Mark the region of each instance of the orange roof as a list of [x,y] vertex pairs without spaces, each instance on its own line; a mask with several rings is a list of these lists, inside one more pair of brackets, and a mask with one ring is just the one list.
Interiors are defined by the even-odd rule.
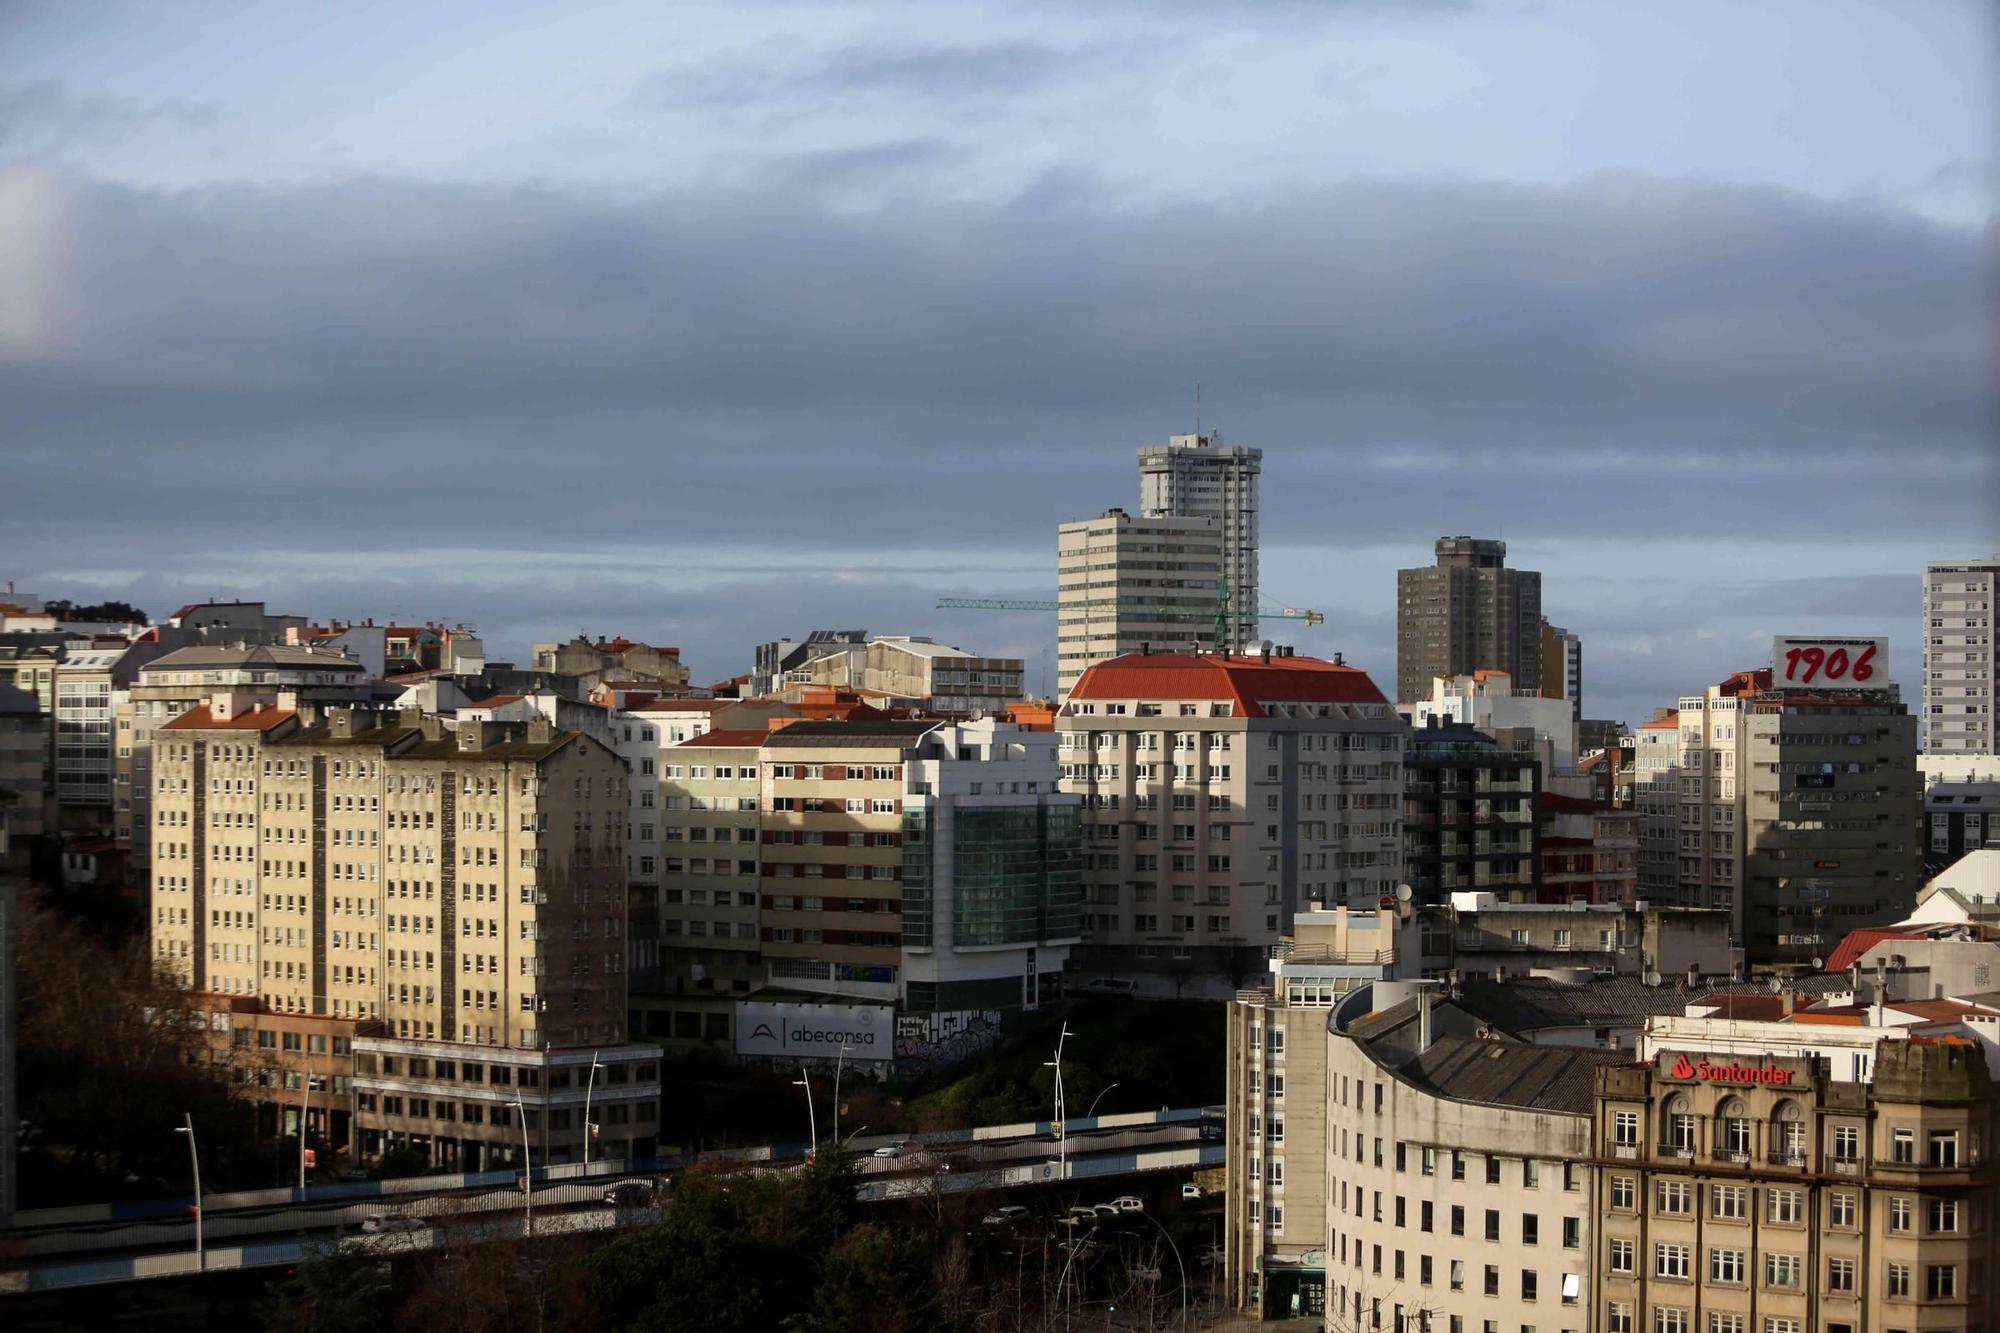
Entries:
[[1164,654],[1131,654],[1090,665],[1071,690],[1071,700],[1209,700],[1234,702],[1238,717],[1265,717],[1264,702],[1388,703],[1364,670],[1308,657],[1204,656]]
[[274,705],[259,705],[226,720],[216,720],[209,706],[201,704],[167,724],[163,729],[212,730],[269,730],[294,716],[293,710],[279,708]]
[[713,730],[684,742],[673,748],[700,746],[727,747],[754,747],[761,746],[769,734],[768,730],[737,728]]
[[713,712],[741,701],[730,699],[668,697],[656,697],[644,703],[628,707],[627,711],[636,712]]
[[1511,677],[1511,673],[1495,669],[1480,668],[1472,671],[1472,678],[1476,681],[1485,681],[1497,675],[1507,675]]
[[520,701],[529,696],[519,693],[512,694],[498,694],[474,701],[465,707],[469,709],[497,708]]
[[1767,692],[1772,688],[1772,673],[1770,668],[1759,668],[1749,671],[1741,671],[1735,673],[1717,686],[1718,691],[1726,696],[1740,697],[1744,695]]
[[1926,937],[1922,931],[1881,928],[1858,928],[1849,932],[1826,960],[1825,970],[1832,973],[1843,972],[1877,944],[1887,940],[1919,940]]
[[1661,729],[1674,730],[1678,729],[1678,710],[1666,710],[1660,718],[1643,724],[1640,729]]

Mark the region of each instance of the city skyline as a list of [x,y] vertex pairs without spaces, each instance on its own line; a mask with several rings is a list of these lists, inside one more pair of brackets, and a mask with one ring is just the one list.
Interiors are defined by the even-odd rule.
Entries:
[[1661,17],[1496,3],[952,12],[885,26],[890,8],[655,15],[619,9],[531,24],[496,17],[463,42],[465,11],[356,9],[312,25],[227,6],[82,33],[51,8],[15,10],[0,70],[0,203],[16,222],[0,245],[0,391],[12,405],[0,569],[44,596],[122,596],[155,611],[222,593],[308,613],[469,619],[506,652],[583,629],[673,643],[710,679],[747,670],[752,644],[821,624],[933,635],[1055,675],[1050,619],[935,612],[937,596],[1053,596],[1052,525],[1136,502],[1130,451],[1201,423],[1266,453],[1262,595],[1327,612],[1327,625],[1277,637],[1393,675],[1394,575],[1445,533],[1495,536],[1547,580],[1547,615],[1585,640],[1587,714],[1628,721],[1751,664],[1776,632],[1888,633],[1899,681],[1913,686],[1924,563],[1992,554],[1995,499],[1981,226],[1992,214],[1990,34],[1976,5],[1886,15],[1868,5],[1693,9]]

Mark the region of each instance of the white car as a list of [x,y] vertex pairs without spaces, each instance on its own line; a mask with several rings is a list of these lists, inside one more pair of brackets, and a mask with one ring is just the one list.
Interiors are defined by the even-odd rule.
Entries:
[[898,1141],[876,1148],[873,1153],[874,1158],[900,1158],[907,1146],[906,1141]]
[[996,1209],[982,1218],[982,1225],[995,1227],[1013,1225],[1025,1220],[1029,1215],[1029,1211],[1026,1207],[1017,1205],[1006,1205]]
[[1136,1196],[1121,1196],[1111,1201],[1110,1207],[1119,1213],[1132,1212],[1142,1212],[1144,1208],[1143,1201]]
[[1203,1196],[1203,1192],[1200,1186],[1190,1181],[1181,1185],[1181,1199],[1186,1200],[1200,1200]]
[[416,1219],[403,1214],[391,1212],[387,1213],[372,1213],[365,1216],[360,1229],[365,1233],[374,1234],[418,1231],[424,1229],[424,1224]]

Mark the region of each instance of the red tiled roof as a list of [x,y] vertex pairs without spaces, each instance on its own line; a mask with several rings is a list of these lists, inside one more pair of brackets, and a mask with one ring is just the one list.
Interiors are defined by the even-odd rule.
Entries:
[[200,705],[165,725],[164,729],[211,730],[270,730],[295,715],[293,710],[279,708],[274,705],[259,705],[227,720],[216,720],[209,705]]
[[515,693],[513,694],[499,694],[474,701],[465,707],[473,709],[498,708],[529,697],[525,694]]
[[718,729],[681,743],[676,748],[695,746],[734,747],[752,747],[761,746],[770,733],[766,730],[752,729]]
[[1989,1012],[1985,1007],[1954,999],[1942,998],[1936,999],[1897,1001],[1886,1002],[1888,1007],[1930,1022],[1946,1022],[1959,1020],[1970,1014]]
[[1643,724],[1640,729],[1656,729],[1677,730],[1679,719],[1678,710],[1668,710],[1662,717]]
[[1200,656],[1164,654],[1130,654],[1089,666],[1071,690],[1072,700],[1209,700],[1234,702],[1237,716],[1264,717],[1264,702],[1351,703],[1384,704],[1388,702],[1364,670],[1308,657]]
[[1748,671],[1736,672],[1717,686],[1718,691],[1726,696],[1740,697],[1744,695],[1767,692],[1772,688],[1772,672],[1770,668],[1758,668]]
[[713,712],[741,701],[730,699],[668,697],[657,697],[647,702],[630,708],[631,712]]
[[1875,945],[1887,940],[1920,940],[1926,937],[1921,931],[1880,928],[1857,928],[1847,934],[1826,961],[1825,970],[1831,974],[1844,971]]

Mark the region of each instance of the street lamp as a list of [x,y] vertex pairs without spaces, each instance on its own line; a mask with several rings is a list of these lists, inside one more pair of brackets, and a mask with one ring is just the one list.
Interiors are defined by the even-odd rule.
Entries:
[[812,1151],[816,1158],[817,1151],[816,1110],[813,1104],[810,1090],[809,1067],[802,1062],[801,1068],[802,1079],[792,1081],[792,1086],[801,1086],[805,1091],[805,1096],[809,1114],[809,1127],[811,1135]]
[[305,1057],[306,1068],[302,1086],[301,1120],[299,1126],[299,1187],[302,1197],[307,1187],[306,1169],[307,1157],[307,1126],[309,1118],[309,1104],[311,1073],[310,1052]]
[[1059,1153],[1059,1178],[1067,1180],[1065,1101],[1061,1067],[1063,1047],[1069,1032],[1065,1021],[1060,1031],[1058,1045],[1055,1052],[1056,1059],[1051,1062],[1043,1062],[1043,1067],[1054,1068],[1054,1112]]
[[519,1112],[523,1139],[524,1162],[523,1183],[524,1211],[524,1234],[532,1239],[532,1157],[526,1118],[526,1109],[518,1090],[511,1106]]
[[202,1198],[197,1145],[192,1127],[191,1111],[184,1114],[184,1125],[176,1128],[176,1132],[186,1134],[190,1153],[195,1197],[194,1211],[195,1243],[198,1270],[205,1270],[205,1253],[203,1239]]
[[590,1159],[590,1147],[594,1127],[590,1117],[591,1100],[594,1089],[594,1079],[596,1071],[605,1067],[598,1060],[599,1051],[594,1051],[590,1068],[586,1094],[585,1114],[583,1126],[583,1161],[586,1167]]
[[1094,1115],[1096,1107],[1105,1094],[1120,1085],[1112,1083],[1101,1090],[1093,1100],[1089,1109],[1086,1113],[1085,1119],[1091,1119]]
[[864,1125],[849,1133],[837,1142],[843,1146],[849,1143],[861,1133],[866,1131],[869,1126]]
[[836,1064],[836,1075],[833,1094],[835,1116],[834,1131],[836,1142],[840,1142],[840,1120],[841,1116],[840,1089],[841,1076],[844,1063],[844,1057],[849,1047],[844,1043],[840,1046]]

